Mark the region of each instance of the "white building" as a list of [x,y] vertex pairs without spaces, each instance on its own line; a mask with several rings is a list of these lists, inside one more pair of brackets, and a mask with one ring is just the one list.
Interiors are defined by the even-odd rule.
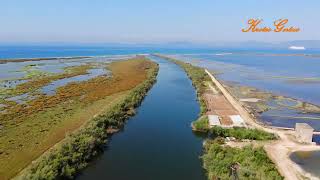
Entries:
[[303,143],[312,143],[313,133],[314,130],[309,124],[305,123],[296,123],[295,128],[295,133],[297,140]]
[[220,119],[219,121],[219,116],[215,115],[208,115],[209,125],[210,128],[214,126],[221,126]]
[[233,126],[236,127],[245,127],[246,125],[244,121],[241,117],[240,115],[233,115],[229,116],[233,123]]

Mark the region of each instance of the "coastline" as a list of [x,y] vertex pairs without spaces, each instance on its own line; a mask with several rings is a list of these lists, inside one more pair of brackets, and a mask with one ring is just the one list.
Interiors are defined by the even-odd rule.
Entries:
[[13,62],[24,62],[35,61],[39,61],[56,60],[61,60],[78,59],[82,59],[94,57],[95,56],[66,56],[62,57],[56,57],[40,58],[13,58],[7,59],[9,58],[1,59],[0,60],[0,64],[3,64]]
[[[276,134],[279,136],[280,140],[274,141],[270,143],[269,142],[263,145],[265,150],[270,158],[275,164],[280,173],[287,179],[301,179],[305,178],[316,179],[318,178],[302,169],[301,167],[292,161],[289,157],[291,153],[298,151],[307,151],[320,150],[320,147],[309,145],[301,144],[297,142],[293,139],[294,134],[293,129],[289,128],[275,127],[267,125],[261,122],[254,116],[243,106],[243,102],[240,102],[219,80],[207,70],[205,68],[205,73],[210,77],[210,81],[216,86],[223,95],[241,115],[248,125],[254,128],[260,129],[264,131]],[[51,151],[56,151],[56,148],[61,148],[61,144],[68,143],[63,139],[47,151],[39,158],[32,163],[33,165],[38,163],[48,156],[50,156],[46,153],[52,153]],[[206,108],[206,104],[198,91],[197,87],[197,96],[201,106],[201,112],[199,118],[204,114],[203,108],[204,109]],[[24,172],[20,172],[16,179],[23,179],[26,172],[31,170],[32,167],[29,166],[22,171]],[[117,132],[118,128],[120,128],[116,125],[107,130],[107,134],[110,135]],[[173,59],[166,56],[159,55],[155,55],[167,59]],[[192,80],[192,84],[196,87],[196,85],[187,72],[188,77]],[[80,131],[88,125],[83,125],[79,130]],[[128,116],[132,115],[131,112],[125,116]],[[214,89],[213,87],[209,85],[209,88]],[[73,133],[78,133],[78,129],[77,132]],[[128,113],[128,111],[124,112]],[[293,173],[292,168],[294,171]]]
[[[232,105],[239,113],[240,115],[250,127],[274,134],[276,134],[279,138],[279,140],[274,141],[267,143],[263,146],[270,159],[274,162],[278,170],[285,179],[297,179],[306,178],[315,179],[316,177],[309,173],[304,170],[292,161],[288,156],[293,152],[301,150],[311,151],[312,150],[320,150],[320,147],[313,145],[306,145],[300,144],[291,138],[289,137],[293,136],[293,131],[289,129],[281,129],[263,124],[256,119],[256,117],[252,117],[244,107],[242,103],[236,100],[228,90],[207,70],[204,71],[210,76],[213,83],[223,95]],[[161,56],[171,60],[171,58],[165,56],[159,55]],[[294,174],[292,171],[293,168]]]
[[[277,165],[278,169],[285,178],[291,180],[298,179],[306,177],[312,179],[316,179],[318,178],[307,172],[295,163],[289,158],[290,154],[297,151],[311,151],[320,150],[320,147],[315,145],[305,145],[294,142],[295,141],[287,137],[289,136],[294,136],[294,131],[290,129],[281,129],[268,126],[260,123],[247,112],[241,103],[236,100],[223,86],[210,72],[206,70],[206,71],[212,79],[215,84],[229,101],[238,111],[247,123],[256,128],[272,133],[276,134],[281,138],[277,142],[265,145],[265,149],[269,156]],[[290,170],[297,170],[294,178],[293,174]]]

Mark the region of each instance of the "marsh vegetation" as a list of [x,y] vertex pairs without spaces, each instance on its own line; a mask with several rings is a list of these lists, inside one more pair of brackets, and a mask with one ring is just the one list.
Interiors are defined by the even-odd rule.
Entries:
[[[105,141],[108,128],[119,128],[127,117],[133,113],[133,109],[139,104],[146,93],[153,83],[158,69],[156,64],[143,57],[137,57],[129,60],[117,61],[106,64],[102,63],[100,66],[111,72],[112,76],[103,75],[79,82],[73,82],[61,87],[57,88],[55,94],[51,95],[40,94],[33,99],[21,104],[13,103],[9,104],[0,115],[1,122],[0,139],[0,176],[6,179],[13,176],[54,145],[64,139],[56,148],[45,157],[39,161],[29,172],[28,177],[72,177],[76,171],[84,167],[88,160],[97,153]],[[60,73],[47,76],[43,76],[19,85],[15,88],[10,90],[9,94],[13,92],[29,92],[36,88],[40,88],[54,80],[58,79],[86,73],[91,64],[74,67],[70,67],[71,69]],[[74,134],[72,132],[80,128],[80,130]]]
[[[202,157],[204,166],[208,173],[208,179],[232,179],[234,175],[241,179],[268,179],[279,180],[284,178],[279,174],[276,168],[274,163],[269,159],[265,151],[261,146],[257,148],[252,146],[248,146],[241,148],[236,148],[224,145],[216,141],[207,141],[204,147],[205,151]],[[232,173],[231,165],[237,164],[241,168],[238,168],[236,172]]]

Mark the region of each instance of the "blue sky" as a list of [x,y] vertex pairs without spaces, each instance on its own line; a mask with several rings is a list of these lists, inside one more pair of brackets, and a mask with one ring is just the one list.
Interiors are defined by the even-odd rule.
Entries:
[[[266,1],[250,0],[202,0],[198,1],[192,0],[161,0],[157,1],[147,0],[30,0],[26,1],[20,0],[0,0],[0,19],[1,23],[0,34],[0,43],[11,42],[122,42],[157,42],[180,41],[206,42],[227,41],[245,41],[252,40],[263,41],[314,40],[320,40],[320,0],[270,0]],[[246,27],[247,18],[262,18],[265,24],[270,26],[274,20],[281,18],[289,18],[289,24],[302,28],[300,33],[242,33],[240,29]]]

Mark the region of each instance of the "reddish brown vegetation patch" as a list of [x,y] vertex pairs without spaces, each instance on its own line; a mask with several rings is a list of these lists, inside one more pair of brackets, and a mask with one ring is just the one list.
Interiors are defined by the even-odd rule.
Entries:
[[53,75],[51,76],[45,76],[31,80],[27,82],[17,85],[17,86],[12,93],[12,94],[17,95],[23,94],[28,92],[32,92],[32,91],[37,89],[48,84],[53,81],[61,79],[68,78],[80,75],[87,74],[87,70],[91,68],[90,65],[86,64],[88,65],[83,65],[79,66],[69,67],[65,73]]
[[[12,176],[45,151],[64,138],[66,134],[75,130],[90,119],[104,110],[112,106],[127,94],[130,90],[146,80],[150,68],[155,68],[156,64],[142,57],[139,57],[128,60],[115,62],[109,64],[108,69],[112,72],[112,76],[101,76],[82,82],[72,83],[58,89],[55,95],[49,96],[42,95],[36,99],[29,101],[26,105],[21,104],[13,105],[4,113],[0,114],[0,124],[3,125],[0,134],[0,177],[10,177]],[[114,131],[109,128],[109,132]]]
[[[125,91],[131,89],[141,82],[146,78],[147,72],[146,70],[151,67],[152,63],[140,58],[130,60],[115,62],[111,63],[108,68],[112,71],[112,77],[102,76],[84,82],[78,83],[71,83],[65,86],[58,89],[56,95],[52,96],[48,96],[42,95],[36,99],[31,101],[27,104],[18,104],[12,108],[8,109],[8,113],[0,115],[0,119],[3,121],[18,121],[22,120],[27,116],[31,115],[37,112],[43,111],[48,108],[54,107],[60,103],[68,103],[72,101],[76,101],[81,100],[82,103],[89,103],[98,100],[115,93]],[[49,81],[46,79],[41,79],[38,81],[34,81],[18,88],[26,89],[31,88],[35,88],[30,85],[40,86],[39,85]],[[83,70],[86,71],[86,68],[83,67]]]

